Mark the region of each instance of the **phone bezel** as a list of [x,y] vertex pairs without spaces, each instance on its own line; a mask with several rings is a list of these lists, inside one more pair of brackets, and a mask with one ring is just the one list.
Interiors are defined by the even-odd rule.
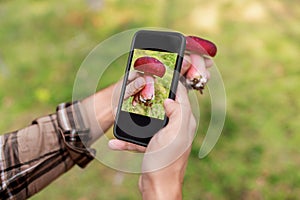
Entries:
[[[168,99],[169,98],[175,99],[175,92],[177,88],[179,78],[179,74],[181,69],[185,47],[185,37],[180,33],[176,32],[156,31],[145,30],[141,30],[136,32],[133,38],[129,54],[123,83],[116,116],[113,132],[116,138],[140,145],[145,146],[148,144],[153,135],[166,125],[168,123],[168,119],[165,115],[164,120],[127,112],[121,110],[122,104],[127,82],[133,55],[134,49],[142,49],[149,50],[170,52],[177,53],[177,58],[176,63],[174,67],[174,71],[171,85]],[[151,121],[145,127],[146,121]],[[139,134],[143,132],[143,135]]]

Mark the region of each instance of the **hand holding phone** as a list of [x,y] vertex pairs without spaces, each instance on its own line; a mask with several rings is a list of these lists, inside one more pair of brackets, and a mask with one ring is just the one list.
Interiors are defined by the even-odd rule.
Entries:
[[[164,111],[163,104],[164,100],[168,98],[174,99],[177,86],[185,48],[185,38],[182,34],[175,32],[149,31],[138,31],[134,36],[128,60],[117,113],[114,129],[114,135],[119,139],[145,146],[148,144],[153,135],[167,124],[167,118]],[[126,95],[130,93],[128,85],[131,82],[127,80],[132,73],[136,73],[137,75],[145,80],[145,86],[140,92],[128,98]]]
[[[154,135],[147,148],[133,143],[114,139],[109,141],[109,147],[114,150],[127,150],[132,151],[145,152],[143,163],[143,172],[148,172],[141,175],[139,185],[143,198],[154,198],[171,199],[180,198],[181,196],[183,177],[195,132],[196,126],[195,118],[192,113],[186,90],[180,82],[178,88],[176,101],[168,100],[164,101],[164,106],[166,113],[170,120],[168,124]],[[186,77],[186,84],[191,86],[191,88],[198,90],[202,93],[205,83],[202,85],[201,78],[205,77],[209,79],[209,74],[207,69],[213,65],[212,61],[208,56],[213,57],[216,52],[216,46],[209,41],[200,38],[202,43],[195,45],[199,52],[190,47],[186,48],[190,50],[185,55],[185,59],[182,65],[181,75]],[[202,48],[196,46],[202,44]],[[192,44],[187,42],[188,45]],[[170,191],[167,193],[164,191]]]
[[[132,92],[129,86],[123,86],[122,92],[121,96],[124,95],[123,102],[121,97],[116,122],[119,121],[125,131],[120,130],[115,122],[114,134],[119,139],[135,143],[141,145],[146,146],[155,132],[161,129],[167,123],[167,119],[163,110],[162,101],[167,98],[174,98],[175,94],[180,66],[177,65],[182,62],[182,49],[184,45],[182,42],[185,39],[175,41],[170,38],[174,37],[174,33],[166,32],[144,31],[140,31],[136,35],[133,41],[131,52],[128,61],[126,72],[130,74],[134,74],[144,79],[145,83],[144,87],[136,93],[128,100],[126,100]],[[202,93],[205,86],[210,77],[209,71],[206,69],[214,64],[210,58],[216,56],[217,48],[213,43],[207,40],[194,36],[186,36],[186,46],[184,58],[182,65],[181,73],[185,78],[184,82],[188,86],[194,89],[198,90]],[[171,80],[169,70],[172,65],[175,65]],[[137,42],[136,38],[141,38],[137,46]],[[139,132],[143,134],[136,135],[135,132]],[[123,116],[120,120],[120,112]],[[177,54],[177,59],[175,62],[176,52]],[[165,39],[169,37],[169,40]],[[132,135],[127,134],[132,133]]]
[[189,154],[194,136],[196,127],[196,122],[191,110],[191,108],[186,89],[181,83],[179,83],[175,101],[168,99],[164,102],[164,106],[166,114],[169,118],[169,123],[155,135],[154,135],[146,149],[145,147],[116,139],[110,140],[109,145],[110,148],[116,150],[125,150],[145,152],[142,167],[142,172],[139,184],[140,190],[144,198],[148,197],[155,198],[161,197],[163,199],[175,199],[175,197],[181,196],[182,184]]

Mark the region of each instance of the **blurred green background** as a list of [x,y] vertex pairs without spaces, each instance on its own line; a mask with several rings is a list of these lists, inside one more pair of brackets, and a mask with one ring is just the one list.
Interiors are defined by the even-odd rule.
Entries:
[[[73,83],[80,64],[90,51],[99,43],[114,34],[127,29],[149,26],[170,28],[187,34],[198,35],[211,40],[217,44],[219,50],[215,62],[223,77],[227,96],[227,116],[225,126],[220,140],[206,159],[198,160],[198,153],[203,135],[208,125],[210,116],[208,91],[200,100],[202,119],[198,137],[193,146],[186,174],[183,193],[185,199],[298,199],[300,195],[299,151],[300,137],[298,133],[300,129],[300,96],[299,92],[300,82],[299,54],[300,50],[300,10],[299,1],[293,0],[288,1],[272,0],[212,0],[208,1],[196,0],[160,0],[156,1],[118,0],[73,0],[57,1],[1,0],[0,6],[0,132],[3,133],[24,127],[37,117],[54,111],[58,103],[71,100]],[[115,171],[94,161],[84,171],[76,167],[31,199],[83,199],[141,199],[137,187],[138,175],[126,174]],[[110,76],[100,87],[104,87],[120,78],[124,70],[124,66],[119,66],[114,73],[114,77]]]

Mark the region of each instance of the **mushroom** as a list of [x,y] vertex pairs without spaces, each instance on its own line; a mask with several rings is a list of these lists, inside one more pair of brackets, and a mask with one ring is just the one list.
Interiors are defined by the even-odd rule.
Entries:
[[200,90],[201,94],[209,77],[209,75],[206,71],[205,62],[202,56],[208,56],[213,57],[215,56],[217,52],[217,48],[215,44],[207,40],[194,36],[187,36],[186,39],[186,53],[190,55],[191,60],[193,64],[188,70],[186,74],[186,80],[187,84],[191,86],[194,89]]
[[134,69],[143,72],[146,83],[144,87],[139,93],[135,95],[132,102],[133,106],[135,106],[137,102],[140,102],[147,106],[151,106],[153,102],[151,102],[154,98],[155,94],[154,87],[155,76],[162,78],[164,76],[166,69],[163,63],[157,59],[153,57],[146,56],[144,57],[137,58],[134,64]]

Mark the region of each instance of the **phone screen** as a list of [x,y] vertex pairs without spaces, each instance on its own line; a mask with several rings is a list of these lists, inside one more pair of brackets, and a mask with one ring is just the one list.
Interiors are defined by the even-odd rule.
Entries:
[[[168,119],[165,114],[163,103],[168,98],[174,99],[177,86],[186,43],[185,38],[182,34],[175,32],[156,31],[140,30],[134,35],[127,62],[125,78],[123,84],[116,117],[114,129],[114,135],[119,139],[146,146],[154,135],[156,133],[168,123]],[[137,90],[132,92],[132,87],[136,80],[142,76],[145,81],[145,85]]]
[[[126,99],[123,99],[121,110],[127,112],[145,116],[162,120],[165,118],[165,113],[163,105],[164,100],[168,98],[169,96],[171,86],[178,55],[177,53],[164,51],[143,49],[135,49],[134,48],[129,73],[135,72],[134,73],[136,77],[144,77],[146,84],[142,90],[136,94]],[[145,67],[141,67],[137,66],[137,62],[144,58],[151,59],[158,63],[151,66],[144,64]],[[151,67],[151,73],[146,67]]]

